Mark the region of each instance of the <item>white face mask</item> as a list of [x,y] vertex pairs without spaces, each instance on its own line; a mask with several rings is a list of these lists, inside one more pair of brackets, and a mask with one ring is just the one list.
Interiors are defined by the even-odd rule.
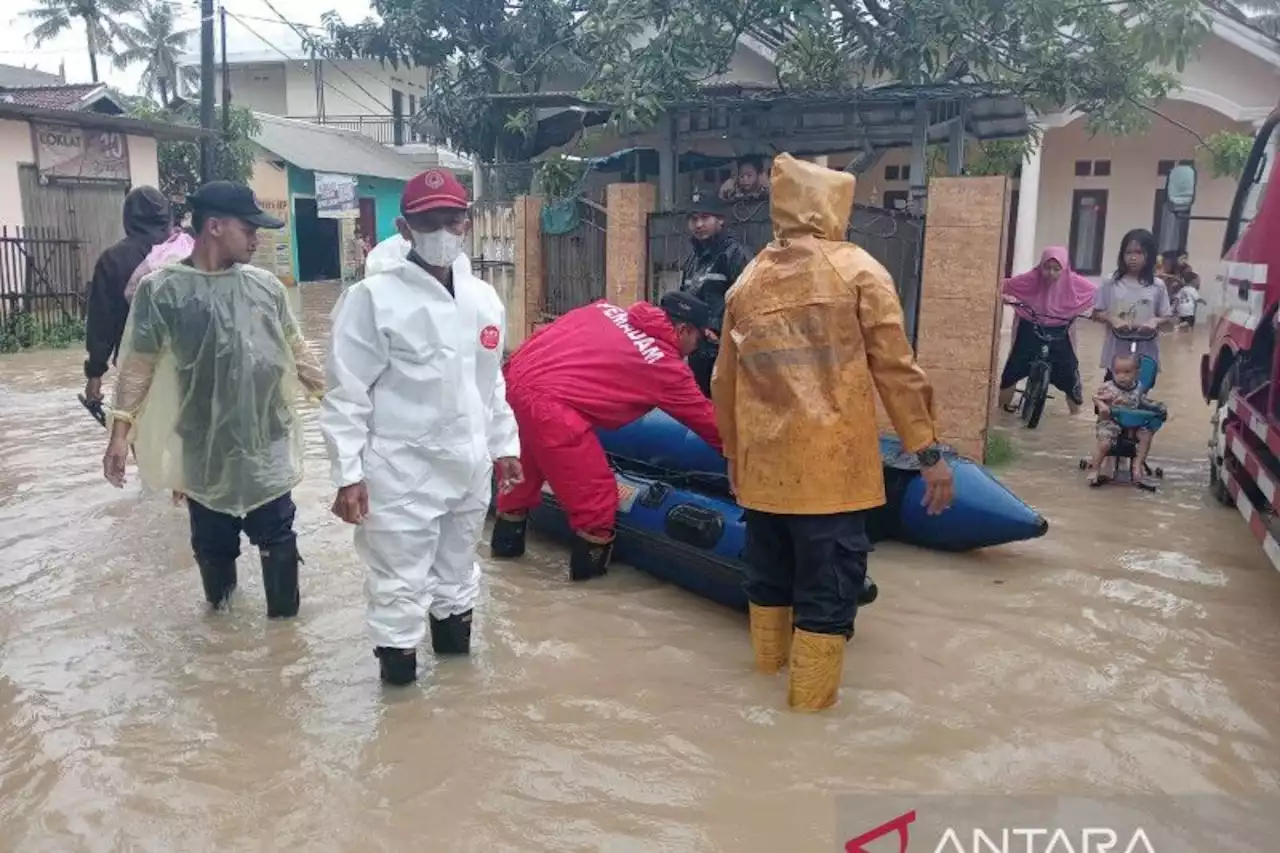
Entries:
[[465,239],[464,235],[455,234],[446,227],[429,233],[411,232],[413,246],[419,256],[427,265],[441,268],[450,267],[462,252]]

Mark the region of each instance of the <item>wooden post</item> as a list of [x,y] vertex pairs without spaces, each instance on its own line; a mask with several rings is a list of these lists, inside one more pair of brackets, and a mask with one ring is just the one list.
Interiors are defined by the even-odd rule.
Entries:
[[606,296],[609,301],[623,308],[648,298],[648,257],[647,220],[655,205],[655,194],[653,185],[644,184],[610,184],[607,189],[606,276]]
[[[540,319],[545,303],[545,271],[541,238],[541,213],[543,200],[536,196],[521,196],[515,200],[516,233],[515,238],[515,282],[512,290],[510,315],[508,321],[508,349],[515,349],[529,336]],[[519,306],[524,310],[517,312],[515,306]]]
[[941,439],[972,459],[984,461],[991,412],[997,392],[1001,278],[1007,216],[1008,180],[1004,177],[976,178],[949,177],[930,181],[921,296],[918,319],[917,361],[926,372],[932,385]]

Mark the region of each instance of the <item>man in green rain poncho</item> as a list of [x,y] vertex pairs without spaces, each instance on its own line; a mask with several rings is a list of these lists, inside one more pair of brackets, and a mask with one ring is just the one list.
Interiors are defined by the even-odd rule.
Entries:
[[154,271],[138,284],[123,336],[114,404],[110,416],[111,436],[104,460],[104,475],[115,486],[122,487],[131,443],[142,482],[152,487],[169,489],[187,498],[193,548],[209,603],[220,609],[236,585],[241,531],[260,551],[268,617],[293,617],[299,610],[298,553],[293,525],[295,508],[290,492],[302,479],[303,438],[294,405],[302,389],[316,400],[324,394],[324,370],[303,338],[283,285],[273,274],[248,264],[256,247],[258,228],[279,228],[284,224],[262,212],[247,186],[215,180],[188,197],[196,242],[190,258]]

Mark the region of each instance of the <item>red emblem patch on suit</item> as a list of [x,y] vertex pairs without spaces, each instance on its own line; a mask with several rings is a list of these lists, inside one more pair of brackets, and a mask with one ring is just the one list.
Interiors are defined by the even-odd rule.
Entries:
[[496,349],[499,343],[500,337],[500,332],[497,326],[490,325],[483,328],[480,333],[480,343],[485,349],[492,350]]

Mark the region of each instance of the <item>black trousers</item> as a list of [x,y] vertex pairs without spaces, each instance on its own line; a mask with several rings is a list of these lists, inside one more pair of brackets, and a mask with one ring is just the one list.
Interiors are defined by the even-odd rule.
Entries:
[[240,554],[240,533],[244,532],[253,546],[263,550],[295,538],[293,525],[297,509],[289,492],[240,518],[212,510],[189,498],[187,502],[189,511],[192,547],[197,559],[220,560],[236,560]]
[[710,388],[712,375],[715,363],[719,350],[719,346],[707,340],[703,340],[700,346],[688,357],[688,363],[703,394],[709,398],[711,394]]
[[[1079,370],[1078,360],[1069,338],[1065,335],[1049,344],[1048,360],[1050,365],[1050,383],[1064,393],[1070,401],[1078,405],[1083,404],[1083,390]],[[1003,369],[1000,384],[1002,390],[1010,388],[1029,376],[1031,364],[1038,356],[1042,345],[1031,323],[1025,320],[1019,319],[1010,353]]]
[[867,573],[867,556],[873,549],[866,532],[864,511],[826,515],[784,515],[747,510],[745,516],[747,535],[745,591],[750,602],[762,606],[792,606],[794,627],[813,633],[852,636],[858,601]]

